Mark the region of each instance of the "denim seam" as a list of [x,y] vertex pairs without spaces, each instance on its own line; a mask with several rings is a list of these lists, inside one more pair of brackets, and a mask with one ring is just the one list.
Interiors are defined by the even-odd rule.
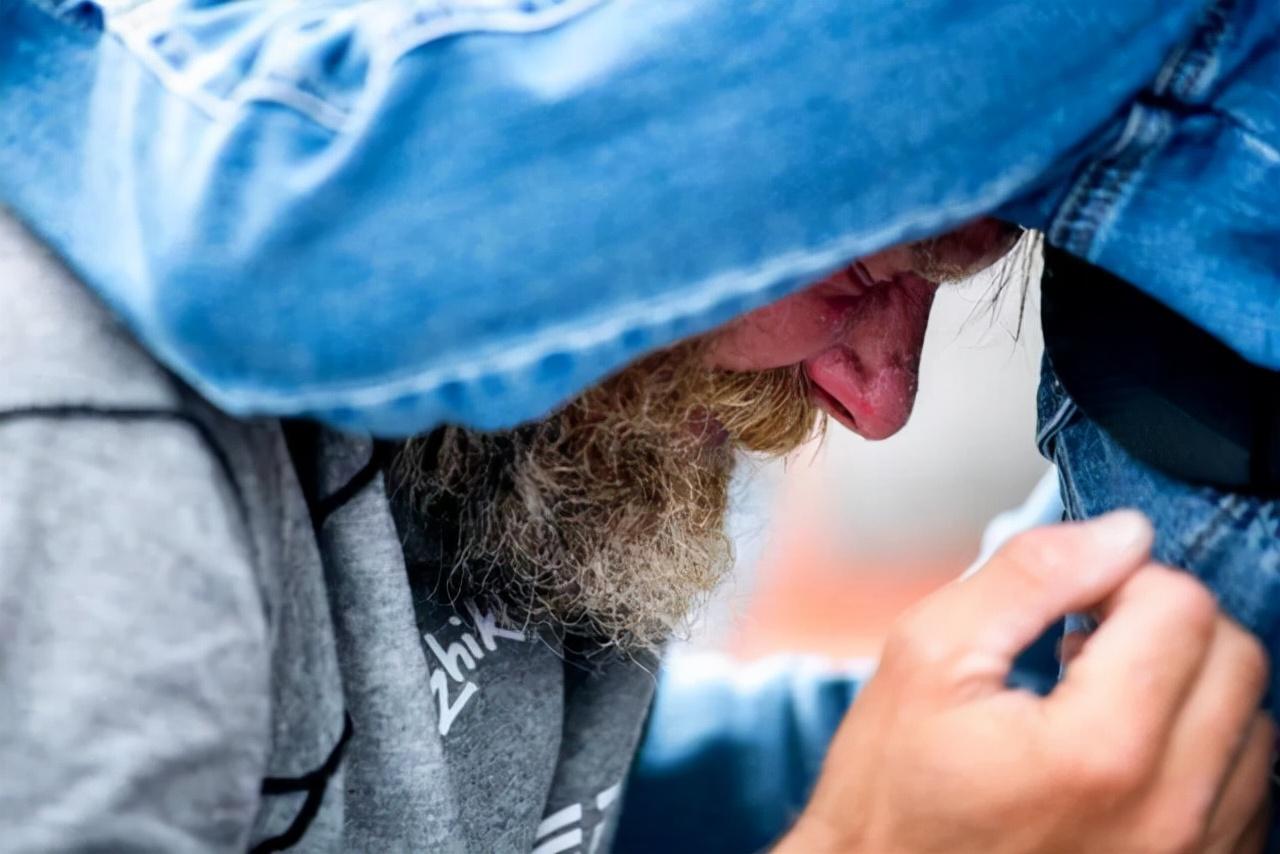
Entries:
[[1224,494],[1217,500],[1214,513],[1195,532],[1190,541],[1179,556],[1180,562],[1190,565],[1200,565],[1206,552],[1215,536],[1222,531],[1224,525],[1237,516],[1237,510],[1243,510],[1246,520],[1249,514],[1256,514],[1256,508],[1252,508],[1252,503],[1234,494]]
[[1193,102],[1202,98],[1219,77],[1221,48],[1234,30],[1234,18],[1239,6],[1239,0],[1215,0],[1205,11],[1203,22],[1191,39],[1176,52],[1157,79],[1152,91],[1158,95],[1170,95],[1183,101]]
[[1138,95],[1115,143],[1084,166],[1073,188],[1067,193],[1047,231],[1050,241],[1075,255],[1094,262],[1105,241],[1108,229],[1122,214],[1151,162],[1173,138],[1175,124],[1166,102],[1170,97],[1189,102],[1202,96],[1216,81],[1221,47],[1230,32],[1238,0],[1214,0],[1206,5],[1201,21],[1189,38],[1170,54],[1147,91]]
[[1069,456],[1064,452],[1061,443],[1054,441],[1053,462],[1058,471],[1061,496],[1063,500],[1064,512],[1068,520],[1077,521],[1084,519],[1084,514],[1074,487],[1075,482]]
[[1062,403],[1057,411],[1046,423],[1037,434],[1036,443],[1043,453],[1053,441],[1057,434],[1076,411],[1073,403],[1067,401]]
[[1123,212],[1149,162],[1163,149],[1173,136],[1173,122],[1166,113],[1139,101],[1133,105],[1123,131],[1110,151],[1101,155],[1086,167],[1082,176],[1064,201],[1050,228],[1049,238],[1052,243],[1086,260],[1096,261],[1096,251],[1105,241],[1106,232]]
[[[1057,407],[1052,416],[1044,420],[1037,430],[1035,441],[1042,454],[1046,452],[1046,446],[1053,438],[1078,411],[1078,407],[1061,386],[1055,375],[1049,374],[1041,382],[1050,382],[1055,395],[1059,400]],[[1049,362],[1048,369],[1052,372],[1052,366],[1046,355],[1046,362]]]
[[910,212],[889,228],[844,235],[816,247],[794,251],[745,268],[722,272],[673,298],[643,301],[616,308],[607,316],[540,331],[525,342],[444,365],[408,368],[394,377],[370,381],[362,379],[311,385],[297,384],[288,392],[262,387],[231,387],[203,378],[176,347],[138,330],[148,347],[166,363],[177,367],[183,379],[212,401],[229,410],[276,411],[282,407],[313,412],[334,408],[392,406],[435,393],[448,384],[459,383],[471,386],[493,380],[509,379],[553,355],[567,353],[586,354],[618,343],[631,332],[657,330],[674,322],[693,319],[723,310],[727,304],[754,297],[785,282],[812,281],[840,267],[847,259],[903,239],[904,235],[929,233],[988,211],[1035,176],[1032,169],[1010,172],[978,192],[970,205],[956,207],[943,214],[928,208]]
[[[121,15],[106,17],[106,29],[168,91],[181,98],[215,121],[231,121],[242,110],[254,104],[271,104],[284,107],[333,132],[340,132],[364,113],[359,105],[370,103],[367,97],[357,98],[356,106],[338,106],[325,96],[303,86],[302,81],[264,75],[243,80],[223,96],[208,91],[200,82],[206,75],[195,77],[175,67],[149,44],[158,31],[146,3],[136,3]],[[432,42],[472,33],[525,34],[553,29],[597,7],[605,0],[552,0],[548,5],[532,9],[513,0],[506,9],[456,11],[447,7],[436,7],[435,15],[427,17],[421,9],[413,14],[414,22],[385,49],[370,56],[368,77],[358,88],[361,95],[387,91],[392,68],[407,54]]]
[[1057,409],[1053,415],[1038,432],[1037,443],[1043,453],[1047,448],[1050,452],[1048,457],[1058,471],[1059,490],[1063,503],[1064,514],[1068,520],[1077,520],[1084,517],[1073,487],[1074,482],[1070,460],[1064,451],[1058,437],[1079,411],[1074,401],[1064,393]]

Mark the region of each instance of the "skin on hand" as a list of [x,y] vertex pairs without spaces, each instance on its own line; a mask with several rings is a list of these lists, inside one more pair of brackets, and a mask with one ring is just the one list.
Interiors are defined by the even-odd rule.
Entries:
[[[1257,708],[1267,680],[1267,659],[1258,641],[1219,612],[1212,595],[1189,575],[1150,562],[1151,525],[1134,512],[1118,512],[1087,523],[1053,526],[1024,534],[1002,549],[980,573],[950,585],[905,614],[889,637],[879,669],[851,709],[833,743],[809,808],[776,850],[785,854],[932,852],[1241,852],[1261,850],[1266,830],[1266,795],[1276,730]],[[1063,682],[1047,698],[1004,687],[1014,657],[1064,613],[1093,609],[1102,623],[1069,663]]]

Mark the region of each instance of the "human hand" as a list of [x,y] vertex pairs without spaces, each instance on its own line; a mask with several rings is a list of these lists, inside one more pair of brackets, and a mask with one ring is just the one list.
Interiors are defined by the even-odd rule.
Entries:
[[[870,852],[1213,852],[1259,851],[1266,833],[1266,794],[1275,737],[1274,724],[1257,709],[1267,678],[1267,658],[1257,640],[1219,613],[1212,595],[1189,575],[1149,562],[1152,532],[1146,520],[1134,512],[1117,512],[1091,522],[1053,526],[1021,535],[999,552],[979,574],[949,585],[902,616],[887,641],[879,670],[856,701],[836,735],[810,805],[777,853]],[[1063,613],[1093,609],[1102,623],[1069,663],[1064,679],[1047,698],[1004,687],[1014,657]]]

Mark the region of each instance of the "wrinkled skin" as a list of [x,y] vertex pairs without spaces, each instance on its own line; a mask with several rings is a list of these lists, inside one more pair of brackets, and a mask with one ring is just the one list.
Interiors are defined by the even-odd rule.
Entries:
[[934,295],[940,283],[968,276],[994,264],[1015,245],[1019,231],[995,220],[982,219],[934,240],[894,247],[865,258],[790,297],[746,315],[717,333],[709,357],[710,365],[730,370],[760,370],[801,363],[813,384],[814,401],[841,424],[869,439],[883,439],[897,432],[909,418],[917,390],[920,355]]

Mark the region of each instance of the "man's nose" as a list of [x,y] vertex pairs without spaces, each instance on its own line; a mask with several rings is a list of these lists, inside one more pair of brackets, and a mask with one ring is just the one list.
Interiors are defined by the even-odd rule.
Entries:
[[813,385],[815,401],[838,421],[868,439],[884,439],[903,428],[911,413],[917,392],[920,357],[936,287],[932,283],[908,274],[876,288],[861,303],[849,329],[839,342],[803,363]]

